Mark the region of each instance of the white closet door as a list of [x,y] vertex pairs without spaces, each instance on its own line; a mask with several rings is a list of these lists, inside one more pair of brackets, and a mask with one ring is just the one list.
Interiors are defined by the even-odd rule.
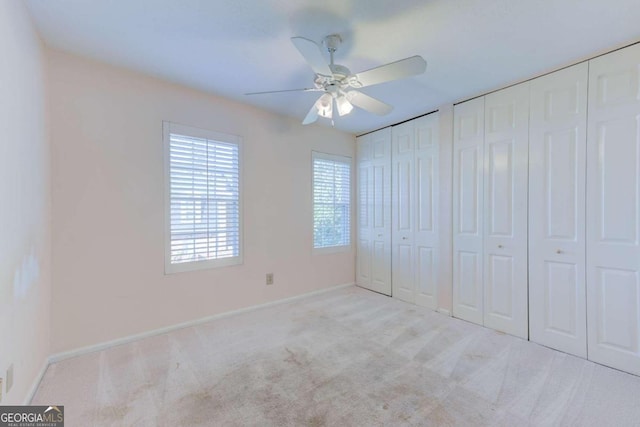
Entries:
[[587,91],[588,65],[583,63],[531,81],[529,158],[529,295],[530,337],[532,341],[578,356],[587,358],[586,327],[585,251],[585,182]]
[[357,205],[358,224],[357,231],[357,285],[391,296],[391,223],[390,192],[391,180],[390,169],[391,165],[390,156],[390,128],[382,130],[357,138],[357,168],[358,172],[357,181],[358,190]]
[[453,316],[479,324],[483,324],[483,198],[483,160],[484,138],[484,96],[454,106],[453,199]]
[[371,214],[370,197],[372,184],[371,145],[371,134],[367,134],[356,139],[357,190],[357,234],[356,238],[357,244],[356,248],[357,252],[356,259],[356,285],[371,289],[371,250],[372,246],[371,239],[372,232],[371,227]]
[[484,326],[528,339],[527,234],[527,187],[529,96],[529,83],[527,82],[485,96],[485,129],[484,152],[485,165],[484,200]]
[[438,166],[439,138],[438,134],[439,124],[439,113],[433,113],[414,120],[415,128],[415,178],[415,201],[414,205],[415,215],[414,249],[415,259],[415,280],[416,304],[433,309],[437,308],[438,249],[438,209],[439,189],[438,182],[439,170]]
[[370,289],[391,296],[391,169],[391,128],[386,128],[370,134],[371,160],[370,194],[371,218],[371,285]]
[[640,153],[640,44],[589,61],[589,109],[587,147],[587,289],[588,355],[591,360],[640,375]]
[[415,304],[414,255],[414,176],[414,122],[410,121],[393,127],[392,136],[392,253],[392,277],[393,297]]

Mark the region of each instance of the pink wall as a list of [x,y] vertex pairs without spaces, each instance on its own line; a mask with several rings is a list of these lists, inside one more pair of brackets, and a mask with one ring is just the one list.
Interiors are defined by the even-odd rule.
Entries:
[[50,265],[51,251],[50,174],[50,157],[47,133],[46,92],[43,46],[21,1],[0,1],[0,50],[2,57],[0,64],[0,378],[4,378],[9,365],[14,364],[14,385],[8,393],[3,385],[1,404],[22,404],[29,395],[49,353],[51,272]]
[[[276,300],[354,281],[354,251],[328,255],[312,255],[311,151],[316,150],[354,157],[355,136],[317,125],[304,127],[295,120],[149,77],[56,51],[49,51],[49,66],[52,146],[53,150],[53,353],[67,351],[223,312]],[[242,136],[244,145],[244,265],[164,276],[163,271],[163,155],[162,120]],[[266,272],[275,273],[275,286],[265,286]]]

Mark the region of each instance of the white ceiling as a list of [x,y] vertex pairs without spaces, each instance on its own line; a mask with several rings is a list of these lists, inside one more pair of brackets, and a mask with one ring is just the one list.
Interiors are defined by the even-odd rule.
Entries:
[[[317,97],[318,93],[288,93],[245,97],[244,92],[310,87],[314,75],[289,39],[295,35],[319,41],[327,34],[340,33],[345,41],[335,60],[356,72],[417,54],[422,55],[429,64],[424,75],[361,90],[396,107],[390,115],[380,117],[358,110],[335,121],[335,128],[358,134],[423,114],[444,104],[462,100],[543,73],[619,46],[640,40],[640,4],[636,0],[275,0],[27,0],[28,6],[46,43],[52,47],[139,71],[247,103],[302,120]],[[320,118],[321,124],[330,125],[328,120]]]

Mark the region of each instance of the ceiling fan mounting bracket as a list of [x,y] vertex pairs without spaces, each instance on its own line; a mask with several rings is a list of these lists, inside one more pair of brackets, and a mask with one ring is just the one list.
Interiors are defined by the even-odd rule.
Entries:
[[341,44],[342,43],[342,39],[340,35],[338,34],[327,35],[323,40],[323,43],[329,52],[329,53],[333,54],[338,48]]

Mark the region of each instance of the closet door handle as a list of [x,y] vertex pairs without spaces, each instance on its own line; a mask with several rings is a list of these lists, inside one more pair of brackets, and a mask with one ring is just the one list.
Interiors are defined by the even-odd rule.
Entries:
[[503,247],[503,245],[499,244],[497,247],[500,249],[504,248]]
[[561,254],[564,252],[560,249],[557,249],[556,252],[557,254]]
[[378,234],[377,237],[383,237],[383,234]]
[[402,240],[406,240],[409,238],[406,237],[402,237]]

